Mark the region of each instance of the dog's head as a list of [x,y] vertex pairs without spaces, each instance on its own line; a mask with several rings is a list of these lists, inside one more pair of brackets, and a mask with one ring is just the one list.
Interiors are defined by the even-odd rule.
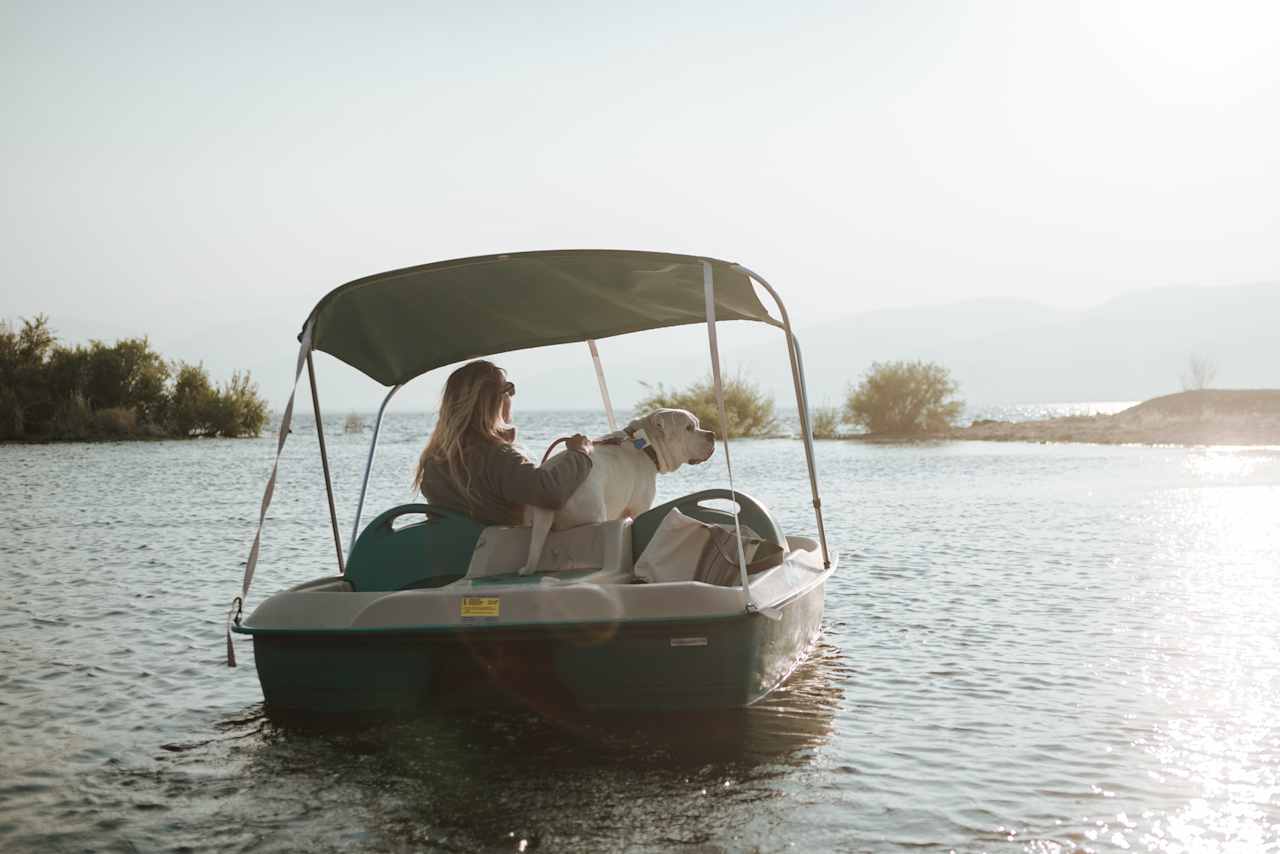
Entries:
[[632,422],[627,428],[632,431],[643,430],[644,434],[656,452],[660,472],[667,473],[675,470],[685,463],[696,464],[704,462],[713,455],[715,447],[715,437],[713,432],[701,428],[697,417],[688,411],[676,409],[658,409]]

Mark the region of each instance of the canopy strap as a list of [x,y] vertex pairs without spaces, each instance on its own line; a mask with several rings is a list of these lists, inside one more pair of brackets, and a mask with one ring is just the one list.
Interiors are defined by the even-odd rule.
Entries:
[[290,395],[282,416],[277,438],[277,447],[272,469],[262,498],[257,529],[245,566],[241,594],[233,599],[232,606],[234,617],[229,618],[226,635],[229,667],[236,667],[230,627],[232,620],[238,625],[242,608],[250,589],[260,551],[261,536],[266,514],[272,499],[277,480],[279,462],[285,442],[290,431],[297,384],[311,351],[314,320],[309,320],[301,336],[294,381],[291,387]]
[[594,339],[588,339],[587,341],[593,362],[595,372],[608,422],[610,432],[617,432],[618,428],[613,408],[607,386],[598,349]]
[[744,549],[732,469],[729,442],[729,424],[725,406],[716,327],[716,312],[712,265],[704,259],[703,264],[704,288],[713,384],[720,423],[731,497],[741,583],[747,612],[755,613],[759,608],[752,598],[749,588],[748,572]]

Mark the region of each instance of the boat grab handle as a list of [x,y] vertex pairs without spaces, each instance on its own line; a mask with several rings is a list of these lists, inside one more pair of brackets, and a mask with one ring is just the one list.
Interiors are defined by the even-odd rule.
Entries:
[[[724,488],[711,488],[687,495],[670,503],[687,515],[692,515],[686,512],[696,506],[703,511],[717,512],[717,508],[706,506],[703,502],[714,500],[724,500],[737,504],[739,519],[759,536],[764,539],[786,548],[787,542],[785,536],[767,508],[748,495],[736,490],[732,491]],[[718,511],[731,518],[732,514],[725,511]]]
[[391,528],[394,521],[401,516],[422,514],[431,517],[472,521],[470,517],[463,513],[453,510],[425,503],[413,503],[398,506],[379,514],[366,526],[365,531],[380,528]]
[[637,559],[670,509],[676,509],[685,515],[703,522],[728,526],[733,526],[733,514],[717,508],[704,506],[701,502],[715,500],[737,501],[740,522],[764,540],[777,544],[785,551],[788,547],[787,540],[781,528],[766,507],[742,491],[722,488],[711,488],[692,493],[657,506],[637,516],[633,523],[633,556]]

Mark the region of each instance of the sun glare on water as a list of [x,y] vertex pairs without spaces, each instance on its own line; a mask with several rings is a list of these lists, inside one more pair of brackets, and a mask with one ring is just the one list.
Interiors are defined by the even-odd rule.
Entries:
[[[1154,501],[1166,506],[1153,509],[1153,517],[1166,520],[1154,552],[1146,591],[1136,591],[1157,614],[1143,625],[1142,660],[1134,662],[1134,683],[1155,724],[1134,736],[1129,748],[1145,755],[1151,784],[1181,806],[1106,820],[1091,839],[1125,848],[1166,852],[1201,851],[1263,851],[1279,843],[1275,797],[1280,790],[1280,730],[1274,717],[1280,702],[1280,641],[1274,626],[1280,609],[1280,568],[1273,564],[1280,547],[1280,486],[1256,482],[1254,476],[1268,457],[1255,451],[1211,449],[1188,457],[1185,465],[1200,487],[1170,490]],[[1182,567],[1164,574],[1162,568]]]

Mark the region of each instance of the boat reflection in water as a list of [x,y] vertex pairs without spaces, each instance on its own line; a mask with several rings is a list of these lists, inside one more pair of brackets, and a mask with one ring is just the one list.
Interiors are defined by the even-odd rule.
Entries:
[[493,704],[493,683],[485,684],[485,710],[478,711],[471,694],[439,710],[412,717],[310,715],[264,710],[269,730],[283,737],[351,738],[368,748],[372,740],[407,738],[432,742],[451,732],[479,750],[487,739],[506,745],[517,733],[531,740],[521,745],[526,756],[544,749],[552,754],[571,747],[590,748],[597,760],[601,751],[629,754],[637,750],[653,760],[666,755],[680,763],[781,757],[817,746],[830,734],[834,713],[843,692],[834,678],[839,667],[837,650],[820,641],[801,665],[776,690],[748,708],[636,712],[581,711],[563,698],[555,685],[534,687],[527,682],[503,678],[505,704]]

